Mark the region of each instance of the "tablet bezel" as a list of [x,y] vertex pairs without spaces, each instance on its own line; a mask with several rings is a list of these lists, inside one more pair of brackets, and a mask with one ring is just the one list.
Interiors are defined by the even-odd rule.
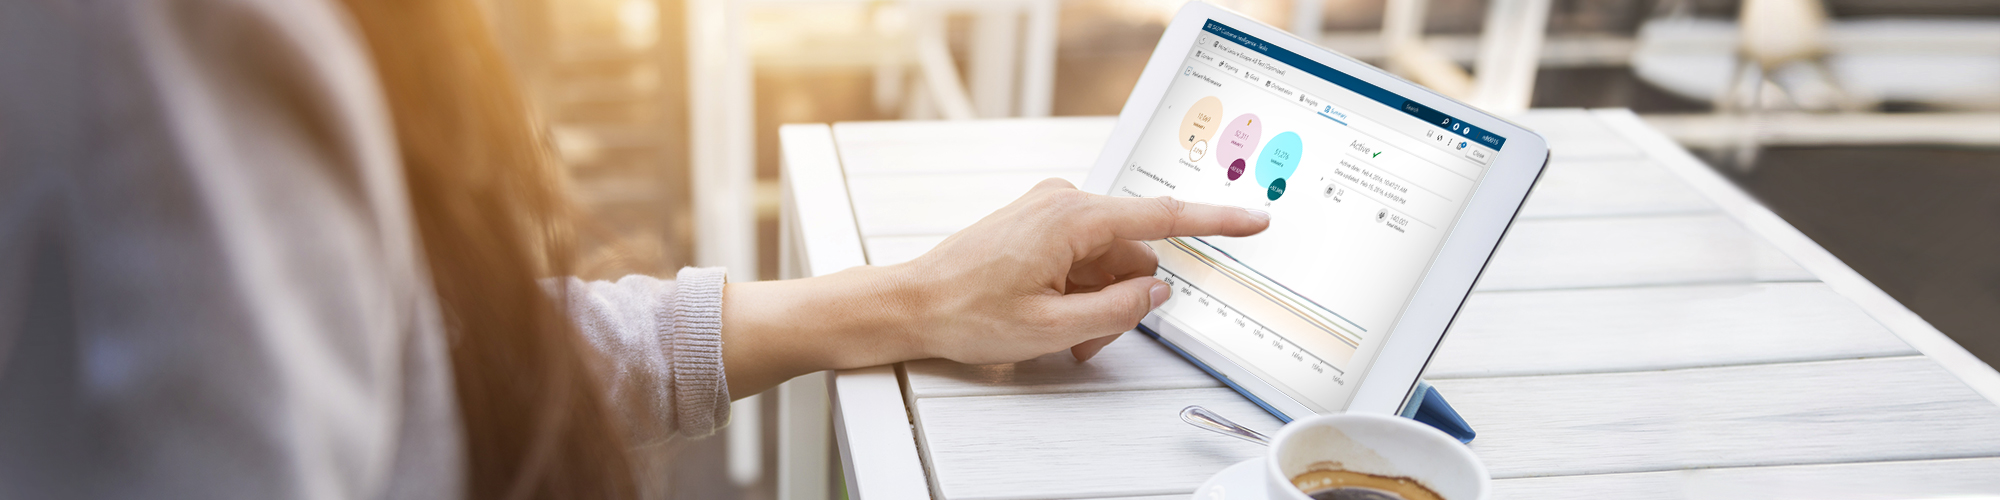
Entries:
[[[1344,411],[1390,414],[1401,412],[1443,336],[1546,164],[1549,155],[1546,140],[1530,130],[1224,8],[1200,2],[1189,2],[1175,15],[1149,59],[1083,189],[1095,193],[1108,193],[1190,50],[1210,19],[1506,138],[1506,147],[1497,155],[1466,205],[1388,336],[1388,340],[1367,368]],[[1158,339],[1286,422],[1315,412],[1154,313],[1143,319],[1139,329]]]

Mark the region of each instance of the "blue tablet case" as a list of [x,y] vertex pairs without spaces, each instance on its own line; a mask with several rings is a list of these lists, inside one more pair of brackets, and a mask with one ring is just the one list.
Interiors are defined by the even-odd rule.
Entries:
[[[1437,390],[1425,381],[1419,380],[1417,386],[1404,406],[1400,415],[1431,426],[1440,430],[1463,443],[1469,443],[1476,437],[1476,433],[1470,426],[1449,404]],[[1148,327],[1140,325],[1137,329],[1162,345],[1167,347],[1205,372],[1223,383],[1282,421],[1288,423],[1292,420],[1268,404],[1172,343],[1166,341]]]
[[1442,431],[1463,443],[1469,443],[1476,437],[1476,433],[1462,417],[1449,405],[1438,391],[1425,381],[1419,380],[1416,388],[1413,392],[1410,401],[1405,404],[1401,416],[1419,421]]

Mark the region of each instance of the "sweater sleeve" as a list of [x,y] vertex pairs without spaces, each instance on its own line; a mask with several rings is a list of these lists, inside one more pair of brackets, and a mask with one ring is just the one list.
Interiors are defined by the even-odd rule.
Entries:
[[684,268],[672,282],[637,274],[614,281],[585,281],[574,278],[566,279],[567,289],[555,292],[566,296],[567,310],[580,331],[607,362],[604,372],[609,400],[624,419],[636,447],[658,445],[674,437],[695,438],[709,435],[727,422],[731,400],[723,367],[721,345],[721,302],[725,274],[720,268]]

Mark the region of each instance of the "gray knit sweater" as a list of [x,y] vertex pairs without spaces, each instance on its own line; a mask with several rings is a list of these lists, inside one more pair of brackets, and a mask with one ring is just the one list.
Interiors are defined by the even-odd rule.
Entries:
[[[338,498],[461,498],[466,456],[436,299],[428,283],[386,110],[363,45],[337,4],[324,0],[0,0],[0,499],[101,498],[227,499]],[[706,435],[726,421],[729,400],[720,357],[721,270],[686,269],[673,281],[635,276],[612,282],[569,281],[568,309],[589,341],[611,361],[606,386],[639,446],[636,475],[650,496],[660,496],[662,457],[671,437]]]

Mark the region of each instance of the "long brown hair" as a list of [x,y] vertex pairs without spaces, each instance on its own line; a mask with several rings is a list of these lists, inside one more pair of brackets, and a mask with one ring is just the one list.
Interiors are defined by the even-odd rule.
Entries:
[[620,498],[634,496],[634,479],[624,437],[595,372],[600,362],[536,279],[567,274],[572,250],[566,185],[479,8],[469,0],[344,0],[369,46],[391,110],[418,229],[445,318],[469,462],[466,481],[469,498]]

